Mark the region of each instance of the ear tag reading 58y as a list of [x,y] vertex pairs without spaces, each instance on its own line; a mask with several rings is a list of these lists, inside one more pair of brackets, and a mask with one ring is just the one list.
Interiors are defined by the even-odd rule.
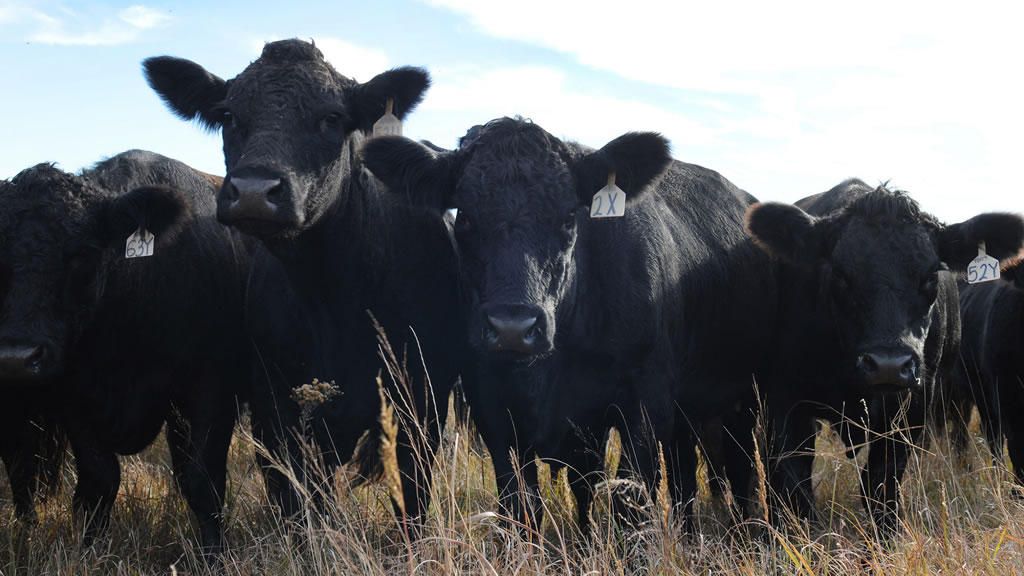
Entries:
[[373,137],[391,135],[398,136],[402,136],[402,122],[397,117],[393,115],[393,98],[388,98],[386,102],[386,109],[385,113],[373,126]]
[[594,195],[592,202],[590,214],[590,218],[596,218],[619,217],[624,216],[625,208],[625,193],[615,185],[615,173],[611,172],[608,177],[607,184]]
[[967,271],[968,284],[973,284],[1000,279],[1000,270],[999,261],[992,257],[986,254],[986,247],[984,242],[980,242],[978,246],[978,255],[969,265]]
[[154,253],[155,236],[148,231],[140,227],[131,235],[126,240],[125,258],[151,257]]

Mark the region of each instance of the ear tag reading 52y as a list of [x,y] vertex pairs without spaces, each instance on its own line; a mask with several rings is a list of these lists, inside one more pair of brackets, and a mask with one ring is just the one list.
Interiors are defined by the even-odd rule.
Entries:
[[625,193],[615,185],[615,172],[609,173],[607,184],[594,195],[592,202],[590,214],[590,218],[596,218],[619,217],[624,216],[625,208]]
[[386,102],[386,109],[385,113],[373,126],[373,137],[391,135],[398,136],[402,136],[402,122],[397,117],[393,115],[393,98],[388,98]]
[[1000,279],[1000,270],[999,261],[992,257],[986,254],[986,247],[984,242],[980,242],[978,246],[978,255],[969,265],[967,271],[968,284],[973,284]]
[[140,227],[131,235],[126,240],[125,258],[151,257],[154,253],[155,236],[148,231]]

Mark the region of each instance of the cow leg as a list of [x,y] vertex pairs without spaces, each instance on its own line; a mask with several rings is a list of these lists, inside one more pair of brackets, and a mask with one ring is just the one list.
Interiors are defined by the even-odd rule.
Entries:
[[725,427],[722,440],[722,450],[724,455],[725,475],[731,486],[734,502],[738,507],[742,518],[748,517],[751,503],[751,480],[753,471],[755,414],[751,409],[742,405],[739,410],[729,415],[725,422]]
[[[674,501],[683,503],[684,516],[686,524],[688,530],[693,531],[694,507],[697,491],[697,459],[694,436],[688,432],[678,434],[673,445],[665,456],[670,476],[670,487]],[[655,485],[651,484],[652,490]]]
[[11,430],[3,432],[8,435],[3,439],[3,448],[0,456],[6,469],[16,513],[20,521],[27,526],[34,526],[38,520],[34,504],[37,481],[41,472],[41,454],[35,453],[42,447],[39,437],[41,433],[38,429],[34,429],[35,424],[26,421],[21,422]]
[[29,453],[17,454],[6,452],[1,456],[7,472],[16,514],[20,521],[27,526],[34,526],[38,520],[34,505],[35,482],[38,475],[37,457]]
[[501,446],[491,450],[501,505],[508,515],[525,526],[529,526],[539,531],[542,509],[539,495],[536,464],[533,452],[517,453],[520,469],[514,468],[509,446]]
[[199,522],[201,545],[209,562],[221,554],[221,516],[225,490],[227,454],[234,425],[234,416],[226,413],[216,417],[197,418],[188,423],[182,414],[174,413],[167,420],[168,429],[166,434],[177,484]]
[[594,498],[594,487],[603,467],[604,443],[599,451],[584,447],[575,451],[571,461],[567,463],[567,475],[570,489],[576,499],[578,516],[577,522],[580,532],[585,536],[590,528],[590,508]]
[[802,414],[794,414],[789,416],[782,430],[777,430],[775,434],[774,445],[779,447],[777,463],[770,467],[771,487],[780,496],[785,499],[799,518],[809,519],[814,507],[814,498],[812,482],[812,472],[816,431],[813,420]]
[[75,457],[78,480],[73,499],[73,508],[76,525],[85,525],[83,545],[89,546],[96,537],[104,533],[109,523],[111,511],[120,485],[120,469],[117,457],[114,452],[102,449],[86,429],[76,430],[69,426],[69,435],[73,453]]
[[920,398],[911,398],[905,420],[893,422],[900,401],[896,398],[883,398],[876,401],[882,403],[883,413],[883,435],[870,443],[867,467],[862,473],[863,497],[867,508],[880,532],[885,536],[894,533],[899,526],[899,484],[908,461],[910,448],[922,440],[925,415],[925,407]]
[[998,463],[1003,461],[1003,444],[1004,436],[998,386],[986,384],[985,388],[988,393],[977,405],[982,429],[994,460]]

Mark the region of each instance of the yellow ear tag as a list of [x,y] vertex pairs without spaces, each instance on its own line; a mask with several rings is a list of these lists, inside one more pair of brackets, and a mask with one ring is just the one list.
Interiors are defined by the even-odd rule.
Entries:
[[393,98],[388,98],[386,102],[386,109],[385,113],[373,126],[373,137],[383,136],[387,135],[402,136],[402,122],[397,117],[393,115]]
[[154,253],[155,236],[148,231],[140,227],[131,235],[126,240],[125,258],[151,257]]
[[610,171],[606,186],[599,190],[593,197],[590,214],[590,218],[597,218],[620,217],[624,216],[625,208],[625,193],[615,185],[615,173]]
[[1000,270],[999,261],[992,257],[986,254],[986,249],[985,242],[980,242],[978,246],[978,255],[969,265],[967,271],[968,284],[973,284],[1000,279]]

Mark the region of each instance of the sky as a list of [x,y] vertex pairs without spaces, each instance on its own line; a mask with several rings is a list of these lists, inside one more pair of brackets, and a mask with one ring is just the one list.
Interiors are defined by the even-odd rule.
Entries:
[[0,178],[9,178],[27,167],[46,160],[72,172],[132,147],[153,150],[217,175],[224,172],[219,135],[174,118],[145,83],[139,64],[148,56],[169,55],[190,59],[227,80],[257,58],[265,41],[294,37],[313,40],[339,72],[363,82],[394,66],[415,65],[429,69],[434,85],[404,126],[404,135],[452,148],[469,127],[501,116],[524,115],[557,136],[597,147],[629,130],[658,130],[671,140],[674,158],[713,169],[763,201],[791,201],[826,190],[850,176],[905,189],[927,210],[950,224],[989,210],[1024,212],[1024,197],[1017,175],[1024,147],[1024,5],[1008,2],[773,2],[632,0],[621,3],[545,0],[377,0],[317,2],[77,2],[0,0]]

